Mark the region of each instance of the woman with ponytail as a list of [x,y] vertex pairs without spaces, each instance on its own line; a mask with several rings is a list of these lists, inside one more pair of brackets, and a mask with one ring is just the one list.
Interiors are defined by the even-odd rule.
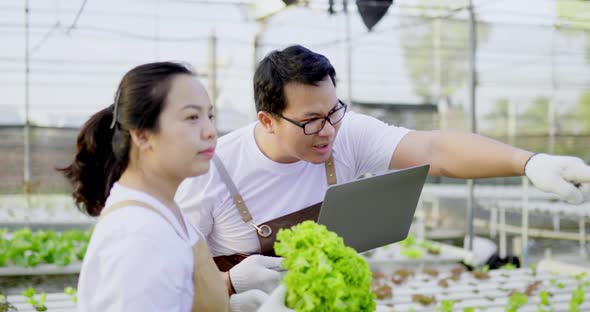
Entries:
[[[113,104],[95,114],[84,124],[77,138],[77,150],[74,161],[67,167],[60,170],[73,185],[73,196],[78,207],[82,212],[98,218],[81,270],[78,287],[78,307],[80,311],[242,311],[255,310],[269,296],[264,291],[253,289],[261,284],[276,286],[282,275],[275,270],[280,266],[280,258],[261,257],[227,273],[221,273],[212,260],[204,238],[188,221],[174,201],[175,192],[183,179],[207,173],[214,152],[217,136],[212,120],[212,108],[206,92],[191,70],[181,64],[166,62],[141,65],[128,72],[120,82]],[[269,299],[262,310],[280,310],[282,304],[272,306]],[[240,294],[232,295],[238,287]]]

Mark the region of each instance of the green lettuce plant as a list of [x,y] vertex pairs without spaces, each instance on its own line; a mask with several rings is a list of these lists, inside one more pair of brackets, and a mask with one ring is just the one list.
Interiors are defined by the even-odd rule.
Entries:
[[65,288],[64,289],[64,293],[69,296],[71,302],[77,303],[77,289],[69,286]]
[[528,301],[528,297],[524,293],[518,292],[514,292],[510,297],[505,309],[506,312],[514,312],[518,311],[518,309],[525,305]]
[[585,295],[583,285],[579,285],[572,293],[572,296],[569,302],[570,308],[570,312],[579,312],[580,310],[579,306],[583,304]]
[[439,306],[437,306],[436,310],[440,312],[453,312],[454,310],[454,306],[457,301],[455,300],[442,300]]
[[551,293],[545,290],[543,290],[539,292],[540,303],[538,304],[537,305],[537,311],[540,312],[550,312],[554,311],[553,307],[551,305],[550,299],[552,295]]
[[36,311],[42,312],[47,311],[47,307],[45,306],[46,298],[46,293],[42,292],[38,299],[39,300],[35,299],[36,290],[32,288],[28,288],[28,289],[22,292],[22,294],[25,298],[25,301],[29,303]]
[[288,270],[284,278],[284,282],[287,288],[286,301],[287,306],[299,312],[315,311],[319,312],[328,311],[374,311],[376,307],[375,296],[371,291],[372,274],[366,261],[353,249],[344,245],[343,239],[323,226],[311,221],[306,221],[289,229],[280,230],[277,235],[277,241],[274,246],[277,255],[284,257],[282,266]]
[[26,228],[9,233],[7,230],[0,230],[0,267],[11,265],[15,265],[21,267],[34,267],[43,263],[65,266],[76,260],[82,260],[86,251],[90,237],[90,231],[71,230],[62,232],[57,232],[49,230],[41,230],[34,232]]

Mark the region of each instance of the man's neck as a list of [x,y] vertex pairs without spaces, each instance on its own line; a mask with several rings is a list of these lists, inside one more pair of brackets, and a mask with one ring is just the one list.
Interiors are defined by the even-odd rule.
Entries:
[[299,159],[287,156],[283,153],[281,153],[280,146],[280,142],[277,142],[277,137],[265,131],[263,127],[260,124],[256,124],[254,132],[254,136],[256,144],[259,149],[266,157],[275,162],[282,163],[293,163],[299,161]]

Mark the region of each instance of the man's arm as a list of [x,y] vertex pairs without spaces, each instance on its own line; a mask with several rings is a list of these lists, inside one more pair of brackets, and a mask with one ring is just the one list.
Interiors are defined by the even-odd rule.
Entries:
[[431,164],[429,175],[457,178],[477,178],[511,176],[526,175],[536,187],[546,192],[552,192],[570,203],[579,204],[586,200],[590,200],[590,167],[581,159],[577,157],[540,154],[535,154],[479,135],[450,131],[414,131],[405,135],[398,145],[390,160],[390,169],[402,168],[424,164]]
[[526,161],[531,157],[533,153],[475,134],[453,131],[438,131],[413,131],[407,134],[400,142],[391,158],[390,169],[396,169],[425,164],[431,164],[429,174],[435,176],[443,176],[455,178],[479,178],[523,175]]

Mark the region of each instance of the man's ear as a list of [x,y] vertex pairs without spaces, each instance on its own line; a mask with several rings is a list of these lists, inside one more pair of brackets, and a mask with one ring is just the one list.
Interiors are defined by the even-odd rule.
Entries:
[[133,129],[134,130],[130,130],[130,134],[132,142],[140,151],[145,150],[147,150],[151,149],[151,145],[150,140],[151,135],[149,131]]
[[272,114],[272,113],[264,111],[259,111],[257,114],[258,119],[260,123],[266,131],[268,133],[274,133],[275,131],[276,124],[277,120],[276,119]]

